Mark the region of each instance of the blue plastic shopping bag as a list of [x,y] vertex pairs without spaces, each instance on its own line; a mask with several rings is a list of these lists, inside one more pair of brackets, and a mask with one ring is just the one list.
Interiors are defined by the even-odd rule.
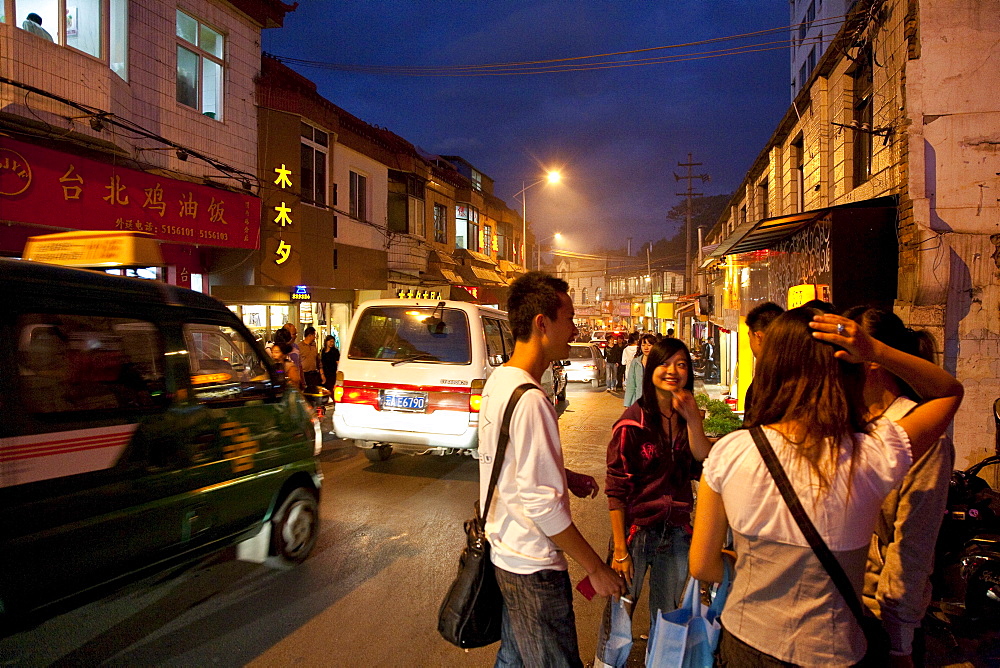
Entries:
[[699,581],[689,578],[681,606],[676,610],[666,613],[659,610],[651,626],[646,656],[646,666],[650,668],[711,668],[721,628],[719,618],[729,591],[731,579],[731,568],[726,560],[724,578],[717,591],[711,606],[705,606],[701,599]]
[[617,600],[610,600],[611,616],[609,634],[604,647],[603,656],[598,657],[606,664],[610,666],[625,666],[633,645],[632,624],[630,612],[631,602],[628,598],[623,596]]

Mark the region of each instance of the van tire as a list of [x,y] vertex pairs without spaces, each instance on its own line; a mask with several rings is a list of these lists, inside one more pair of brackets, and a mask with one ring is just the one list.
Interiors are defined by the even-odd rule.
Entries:
[[557,401],[560,402],[565,402],[566,400],[566,387],[565,384],[563,388],[557,396]]
[[393,451],[392,445],[384,444],[368,448],[363,449],[364,454],[367,459],[372,462],[379,462],[388,460]]
[[319,525],[319,510],[315,494],[307,488],[300,487],[291,491],[277,512],[272,518],[272,549],[279,562],[288,565],[299,564],[307,558],[316,543]]

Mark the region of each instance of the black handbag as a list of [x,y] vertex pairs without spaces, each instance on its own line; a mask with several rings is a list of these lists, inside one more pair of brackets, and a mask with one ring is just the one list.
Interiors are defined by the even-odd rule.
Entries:
[[490,545],[485,533],[485,518],[489,511],[509,438],[509,426],[514,408],[523,394],[530,389],[539,389],[535,384],[526,383],[517,387],[511,395],[504,414],[486,500],[486,510],[481,515],[478,499],[474,505],[475,515],[464,523],[467,543],[460,556],[458,572],[439,609],[438,631],[445,640],[463,649],[482,647],[500,641],[503,601],[490,556]]
[[850,609],[870,644],[870,628],[863,611],[861,602],[847,575],[809,518],[761,427],[757,426],[750,429],[751,435],[768,469],[799,528]]

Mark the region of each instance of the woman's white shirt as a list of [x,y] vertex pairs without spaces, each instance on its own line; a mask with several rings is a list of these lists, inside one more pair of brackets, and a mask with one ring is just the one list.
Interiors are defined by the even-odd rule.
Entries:
[[[906,431],[885,417],[876,421],[871,434],[857,434],[860,451],[852,474],[850,468],[851,441],[847,440],[840,449],[835,476],[829,489],[819,496],[818,480],[805,459],[798,456],[792,444],[779,432],[768,428],[763,429],[812,522],[833,552],[859,549],[869,544],[882,501],[903,478],[913,461]],[[749,431],[741,429],[716,442],[704,464],[704,478],[711,489],[721,494],[729,523],[733,530],[745,535],[798,546],[808,546],[761,457]]]

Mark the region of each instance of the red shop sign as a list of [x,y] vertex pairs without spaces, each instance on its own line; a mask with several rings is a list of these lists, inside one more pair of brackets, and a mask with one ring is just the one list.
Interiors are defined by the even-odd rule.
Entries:
[[105,231],[137,231],[150,233],[160,240],[187,244],[258,249],[260,230],[260,201],[257,197],[169,178],[0,137],[0,219],[65,229]]

